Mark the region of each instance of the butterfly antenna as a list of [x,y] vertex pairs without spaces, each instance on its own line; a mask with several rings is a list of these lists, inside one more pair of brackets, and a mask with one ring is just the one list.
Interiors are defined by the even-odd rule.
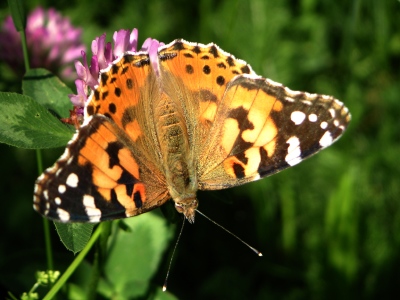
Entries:
[[262,253],[253,247],[251,246],[236,235],[231,232],[204,214],[198,210],[196,208],[196,212],[198,213],[216,225],[221,228],[234,237],[245,245],[253,251],[259,256],[263,256]]
[[169,275],[172,263],[173,258],[182,234],[185,222],[185,218],[183,218],[183,222],[181,228],[181,229],[174,247],[169,264],[168,269],[164,283],[163,287],[162,289],[164,293],[167,289],[167,282]]

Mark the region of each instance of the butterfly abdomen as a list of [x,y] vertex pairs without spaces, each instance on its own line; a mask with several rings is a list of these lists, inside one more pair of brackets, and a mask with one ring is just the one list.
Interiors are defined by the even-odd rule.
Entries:
[[193,161],[190,156],[190,146],[188,140],[188,135],[183,116],[179,113],[175,104],[169,98],[165,97],[155,110],[156,114],[157,130],[157,135],[160,140],[160,146],[163,157],[162,157],[164,164],[166,180],[168,184],[171,197],[178,202],[182,199],[191,198],[195,197],[197,189],[197,183]]

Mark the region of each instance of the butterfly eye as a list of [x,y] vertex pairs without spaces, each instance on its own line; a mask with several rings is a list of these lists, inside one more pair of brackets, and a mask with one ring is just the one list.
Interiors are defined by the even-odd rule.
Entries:
[[183,213],[184,209],[184,208],[181,204],[175,203],[175,207],[176,209],[179,213]]
[[194,210],[197,209],[198,205],[198,203],[197,199],[194,199],[191,203],[190,205],[192,209],[193,207]]

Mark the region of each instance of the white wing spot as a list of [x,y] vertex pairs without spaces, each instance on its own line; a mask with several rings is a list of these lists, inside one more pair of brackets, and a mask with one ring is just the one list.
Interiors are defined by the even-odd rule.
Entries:
[[312,122],[316,122],[318,118],[316,114],[310,114],[308,117],[309,121]]
[[47,168],[46,172],[49,173],[54,173],[57,169],[58,165],[57,163],[51,166],[52,167]]
[[321,138],[319,142],[319,143],[321,146],[322,147],[326,147],[332,144],[333,140],[331,133],[328,131],[327,130]]
[[44,215],[48,215],[50,206],[49,202],[46,202],[45,206]]
[[60,220],[61,221],[66,222],[70,220],[70,214],[66,211],[60,208],[57,208],[57,213]]
[[55,176],[58,177],[59,176],[63,169],[61,168],[60,168],[56,171]]
[[85,207],[95,207],[94,198],[93,196],[89,195],[84,195],[83,198],[83,203]]
[[335,109],[331,108],[330,107],[329,111],[333,119],[334,117],[335,119],[336,115]]
[[66,186],[61,184],[61,185],[58,186],[58,191],[61,195],[62,194],[66,191]]
[[59,159],[60,160],[64,160],[69,157],[70,154],[69,149],[70,148],[65,148],[65,150]]
[[300,111],[295,111],[291,113],[291,119],[295,124],[296,125],[300,125],[304,120],[306,116],[305,113],[304,113]]
[[300,146],[300,142],[298,138],[294,136],[291,136],[287,141],[287,142],[289,145],[288,149],[288,153],[285,158],[285,161],[291,166],[293,166],[301,162],[302,161],[301,154]]
[[49,190],[44,190],[43,193],[44,198],[47,200],[49,200],[48,191]]
[[328,123],[324,121],[323,122],[322,121],[320,125],[321,129],[326,129],[328,125]]
[[71,157],[67,160],[66,164],[68,165],[71,164],[74,158],[72,157]]
[[336,119],[335,118],[334,122],[333,122],[336,127],[338,127],[340,124],[338,120]]
[[90,195],[84,195],[83,198],[83,202],[87,215],[89,218],[90,222],[100,222],[101,214],[101,210],[97,208],[96,207],[94,201],[94,197]]
[[61,198],[57,197],[54,199],[56,205],[59,205],[57,206],[61,205],[61,201],[62,203]]
[[79,179],[77,175],[75,173],[71,173],[67,178],[66,183],[68,186],[73,187],[74,187],[74,188],[78,186]]

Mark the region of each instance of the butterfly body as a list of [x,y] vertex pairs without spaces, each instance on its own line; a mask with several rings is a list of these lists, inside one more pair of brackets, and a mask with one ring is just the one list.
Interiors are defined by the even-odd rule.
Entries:
[[69,143],[63,156],[40,176],[36,182],[33,208],[48,218],[64,222],[92,222],[134,216],[158,207],[172,198],[178,211],[184,214],[190,222],[194,222],[195,211],[198,205],[196,190],[212,190],[228,188],[256,180],[293,166],[331,144],[344,132],[350,120],[350,115],[346,107],[339,101],[329,96],[291,91],[282,85],[256,75],[246,63],[223,51],[213,44],[204,45],[177,40],[159,49],[155,69],[147,52],[127,53],[107,69],[101,72],[99,85],[93,92],[85,108],[85,121]]

